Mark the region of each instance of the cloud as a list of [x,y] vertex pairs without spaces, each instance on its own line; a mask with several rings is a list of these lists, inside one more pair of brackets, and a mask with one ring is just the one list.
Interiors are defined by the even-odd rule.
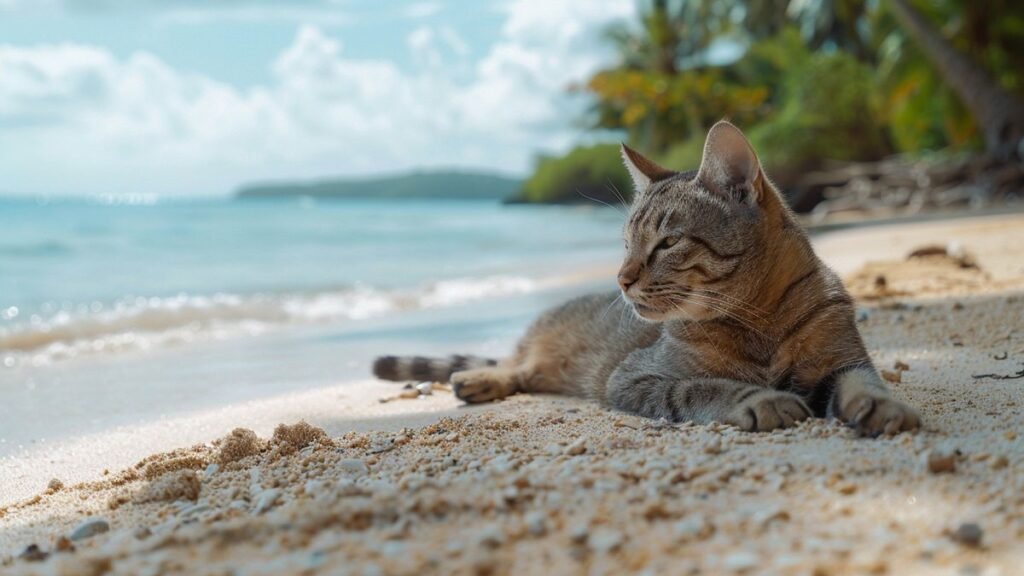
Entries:
[[[628,0],[596,7],[589,1],[560,2],[517,0],[509,9],[498,40],[477,60],[468,60],[470,49],[452,28],[419,26],[406,41],[420,65],[410,72],[390,60],[347,57],[342,42],[315,26],[300,26],[291,44],[271,62],[272,81],[244,90],[210,77],[176,70],[151,54],[140,52],[122,59],[97,46],[66,44],[25,48],[0,46],[0,173],[5,175],[4,187],[30,192],[67,193],[149,192],[168,193],[226,192],[242,181],[381,172],[433,166],[461,166],[525,173],[536,150],[563,150],[578,135],[572,126],[583,104],[565,94],[566,85],[587,75],[610,56],[597,39],[600,28],[633,8]],[[453,72],[462,65],[468,74]]]
[[223,7],[213,6],[177,8],[164,11],[158,17],[158,23],[177,25],[207,25],[224,22],[241,22],[245,23],[264,22],[296,22],[301,23],[314,22],[322,26],[338,26],[351,24],[353,20],[351,15],[336,8],[321,6],[278,6],[257,4],[250,6],[239,6]]
[[412,19],[421,19],[433,16],[441,12],[443,7],[439,2],[431,1],[426,1],[422,2],[416,2],[404,8],[402,12],[405,17]]

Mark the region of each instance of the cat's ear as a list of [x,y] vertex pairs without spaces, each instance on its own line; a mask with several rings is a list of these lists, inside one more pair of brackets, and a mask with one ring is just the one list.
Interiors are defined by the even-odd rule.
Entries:
[[635,189],[638,195],[643,194],[651,183],[667,178],[673,175],[673,171],[664,168],[640,154],[623,143],[621,146],[621,153],[623,161],[633,181]]
[[708,133],[697,178],[705,186],[713,192],[753,205],[759,201],[762,193],[761,187],[763,178],[759,161],[752,147],[741,131],[729,122],[723,120],[715,124]]

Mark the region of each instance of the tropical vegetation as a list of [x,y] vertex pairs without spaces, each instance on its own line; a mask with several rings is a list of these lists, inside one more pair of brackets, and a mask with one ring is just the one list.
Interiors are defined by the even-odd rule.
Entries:
[[[606,31],[619,56],[614,64],[571,89],[588,93],[594,104],[583,121],[598,134],[613,134],[673,169],[697,167],[705,130],[718,119],[729,118],[746,130],[772,177],[785,188],[802,174],[833,161],[869,161],[896,154],[919,155],[938,151],[983,153],[1002,161],[1020,161],[1024,124],[1024,3],[1014,0],[720,0],[640,0],[636,19]],[[612,144],[593,144],[573,149],[563,156],[539,158],[533,176],[524,183],[521,195],[525,200],[571,202],[592,198],[611,203],[630,193]]]

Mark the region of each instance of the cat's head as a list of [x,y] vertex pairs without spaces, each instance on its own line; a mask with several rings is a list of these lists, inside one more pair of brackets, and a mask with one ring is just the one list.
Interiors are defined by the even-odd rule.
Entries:
[[624,230],[626,254],[618,275],[620,288],[639,316],[652,322],[676,319],[706,319],[728,313],[749,297],[751,286],[758,283],[752,275],[771,271],[757,269],[758,259],[764,259],[765,226],[782,226],[778,217],[778,197],[765,177],[756,154],[740,130],[724,120],[709,130],[699,170],[678,172],[661,167],[623,144],[623,159],[635,185],[636,193]]

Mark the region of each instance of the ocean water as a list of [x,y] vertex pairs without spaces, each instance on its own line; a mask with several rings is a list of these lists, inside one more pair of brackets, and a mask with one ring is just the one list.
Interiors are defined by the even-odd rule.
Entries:
[[65,439],[221,407],[369,378],[372,359],[379,354],[505,354],[537,313],[581,292],[614,289],[613,271],[621,255],[622,214],[609,208],[505,206],[490,201],[338,201],[334,202],[198,200],[165,201],[143,198],[130,202],[96,199],[70,201],[0,200],[0,462]]
[[377,319],[392,321],[417,310],[459,307],[467,303],[557,288],[590,269],[614,263],[620,251],[621,214],[608,208],[504,206],[491,201],[236,201],[227,199],[163,201],[144,198],[125,203],[106,199],[44,201],[0,199],[0,372],[27,365],[42,366],[97,355],[129,354],[216,340],[251,337],[298,325],[341,325]]

